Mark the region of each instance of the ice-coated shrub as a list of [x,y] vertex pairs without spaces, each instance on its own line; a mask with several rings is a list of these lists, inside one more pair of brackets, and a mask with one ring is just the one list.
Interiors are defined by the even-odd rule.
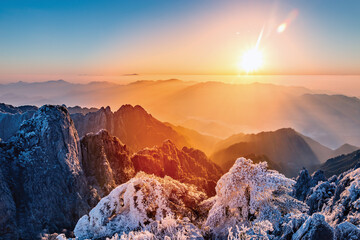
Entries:
[[[109,195],[105,197],[90,211],[89,215],[84,215],[78,222],[73,233],[80,239],[110,237],[117,233],[128,233],[132,231],[143,231],[148,230],[156,236],[176,233],[181,231],[190,235],[197,234],[198,228],[191,224],[190,221],[194,221],[197,217],[199,203],[207,197],[204,193],[196,190],[194,186],[181,183],[169,177],[161,178],[140,172],[132,179],[114,189]],[[184,221],[189,218],[188,222]]]
[[273,224],[279,221],[280,217],[290,212],[295,212],[298,210],[304,210],[304,205],[298,201],[287,195],[294,183],[294,181],[277,172],[278,171],[268,170],[266,162],[255,164],[250,159],[238,158],[235,163],[228,173],[222,176],[218,182],[216,188],[216,194],[214,204],[210,210],[206,223],[206,225],[212,229],[213,234],[221,238],[227,235],[227,231],[230,227],[234,227],[238,225],[247,224],[256,220],[261,221],[270,220]]

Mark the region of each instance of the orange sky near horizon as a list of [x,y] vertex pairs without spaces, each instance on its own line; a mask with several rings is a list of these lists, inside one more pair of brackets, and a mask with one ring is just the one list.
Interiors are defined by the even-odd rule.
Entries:
[[[0,6],[0,13],[4,13],[0,26],[3,30],[3,36],[0,40],[0,82],[6,82],[10,79],[38,81],[37,76],[118,76],[135,73],[143,75],[235,75],[248,74],[239,65],[245,52],[257,46],[262,55],[262,65],[250,74],[260,75],[360,75],[360,16],[357,10],[359,3],[355,1],[345,3],[326,1],[326,8],[321,1],[304,2],[299,0],[289,1],[277,0],[235,1],[231,0],[217,1],[189,1],[173,2],[163,1],[155,2],[137,0],[133,2],[89,3],[80,2],[69,9],[71,1],[64,1],[52,7],[50,3],[42,4],[31,1],[28,5]],[[26,80],[19,77],[26,76]]]

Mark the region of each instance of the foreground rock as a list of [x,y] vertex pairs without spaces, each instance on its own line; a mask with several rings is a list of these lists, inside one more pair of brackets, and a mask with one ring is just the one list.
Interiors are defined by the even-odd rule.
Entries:
[[294,187],[292,195],[299,200],[304,201],[308,195],[312,187],[315,187],[319,181],[327,181],[322,170],[316,172],[312,175],[309,174],[308,170],[304,169],[302,170],[301,170],[297,178],[296,179],[296,183]]
[[7,229],[1,229],[0,236],[12,234],[22,239],[35,239],[40,232],[53,232],[60,231],[64,228],[72,229],[78,218],[89,210],[88,199],[88,185],[81,164],[80,143],[75,127],[66,108],[59,106],[43,106],[35,113],[33,117],[22,124],[18,133],[7,142],[1,144],[0,155],[0,163],[4,181],[1,181],[1,191],[5,193],[1,198],[0,206],[7,206],[5,218]]
[[333,240],[334,238],[334,231],[332,227],[325,221],[325,217],[323,215],[319,214],[314,214],[314,215],[308,218],[305,222],[299,229],[292,237],[292,240],[300,240],[304,239],[319,240]]

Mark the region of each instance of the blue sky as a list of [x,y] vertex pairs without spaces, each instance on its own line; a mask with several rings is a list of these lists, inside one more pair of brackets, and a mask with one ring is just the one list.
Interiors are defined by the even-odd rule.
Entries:
[[360,74],[360,1],[351,0],[343,1],[235,1],[186,0],[178,1],[163,0],[99,1],[89,0],[35,1],[1,0],[0,11],[0,81],[12,75],[63,74],[121,74],[134,72],[148,74],[233,74],[235,70],[232,64],[245,45],[255,41],[262,27],[267,26],[270,18],[279,24],[294,8],[299,12],[298,16],[291,24],[288,31],[280,36],[273,34],[262,42],[268,54],[267,65],[264,69],[264,74]]

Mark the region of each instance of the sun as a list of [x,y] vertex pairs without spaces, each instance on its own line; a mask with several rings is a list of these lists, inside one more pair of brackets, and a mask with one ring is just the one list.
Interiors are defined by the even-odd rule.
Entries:
[[262,52],[256,48],[253,48],[248,50],[243,54],[241,63],[240,67],[245,71],[248,73],[250,73],[256,71],[261,67],[263,63],[263,59]]

